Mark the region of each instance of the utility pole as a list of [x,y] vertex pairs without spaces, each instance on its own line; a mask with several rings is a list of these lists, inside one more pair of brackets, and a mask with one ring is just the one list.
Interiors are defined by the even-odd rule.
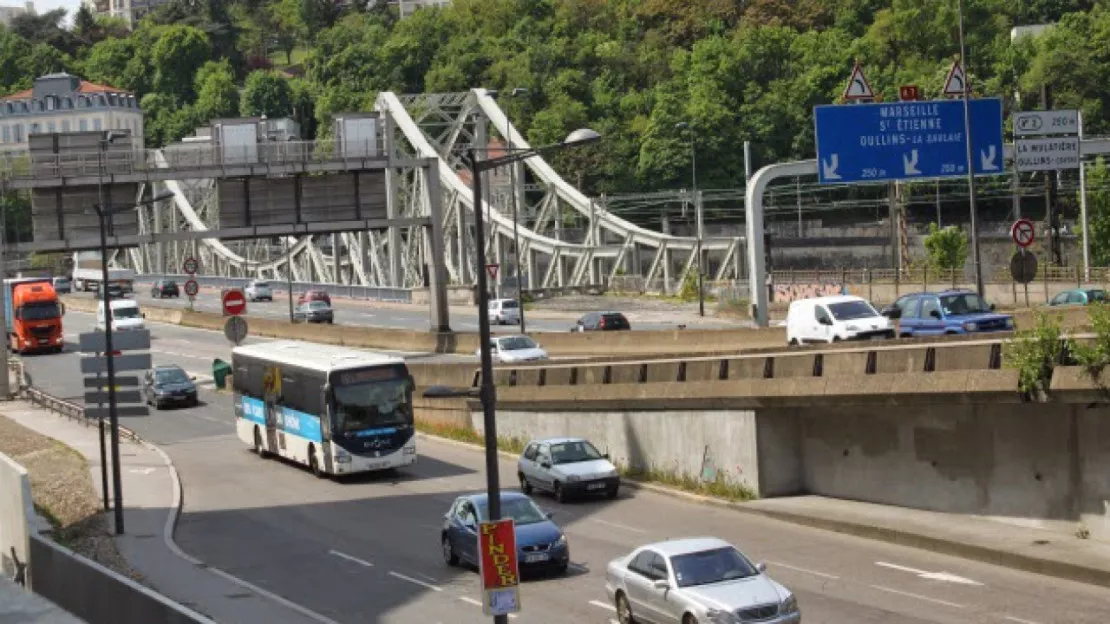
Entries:
[[960,56],[958,60],[963,71],[964,81],[962,98],[964,105],[964,135],[965,139],[967,176],[969,191],[970,232],[974,270],[977,292],[981,299],[985,293],[982,269],[976,200],[976,192],[973,149],[971,137],[970,92],[971,74],[967,63],[964,15],[964,0],[958,0]]
[[[7,279],[6,268],[6,234],[7,190],[7,173],[0,175],[0,281]],[[5,400],[11,395],[10,381],[8,365],[9,357],[8,353],[9,339],[5,332],[3,349],[4,373],[0,382],[0,399]],[[7,327],[6,308],[7,286],[0,283],[0,317],[3,317],[4,326]]]
[[[1048,230],[1050,261],[1057,266],[1062,266],[1062,255],[1060,247],[1059,230],[1059,216],[1056,205],[1057,201],[1057,172],[1045,171],[1044,177],[1046,212],[1046,225]],[[1041,93],[1042,105],[1043,110],[1048,111],[1053,110],[1052,87],[1048,84],[1043,84]]]

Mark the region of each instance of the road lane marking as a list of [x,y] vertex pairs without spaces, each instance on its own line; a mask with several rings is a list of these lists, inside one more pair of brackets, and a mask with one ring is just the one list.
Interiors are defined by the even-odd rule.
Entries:
[[637,528],[622,524],[612,522],[595,518],[591,520],[594,522],[615,528],[621,529],[641,534],[646,534],[649,532]]
[[394,577],[426,588],[438,592],[442,591],[441,587],[393,571],[389,571],[388,574]]
[[886,562],[878,561],[874,565],[914,574],[923,579],[949,582],[967,585],[982,586],[982,583],[946,572],[929,572]]
[[458,599],[469,604],[479,607],[481,607],[484,605],[479,601],[475,599],[466,596],[458,596]]
[[1011,616],[1003,616],[1003,618],[1009,621],[1018,623],[1019,624],[1040,624],[1036,622]]
[[873,588],[882,591],[907,597],[915,598],[921,600],[954,608],[961,609],[966,608],[962,605],[913,593],[876,585],[869,585]]
[[771,561],[765,562],[769,565],[783,568],[824,578],[835,580],[841,578],[835,575],[816,571],[794,566],[779,562]]
[[616,612],[615,606],[595,600],[591,600],[587,603],[593,606],[601,608],[612,612]]
[[373,567],[373,564],[369,562],[359,558],[334,550],[329,550],[329,554],[333,555],[346,560],[356,563],[365,567]]

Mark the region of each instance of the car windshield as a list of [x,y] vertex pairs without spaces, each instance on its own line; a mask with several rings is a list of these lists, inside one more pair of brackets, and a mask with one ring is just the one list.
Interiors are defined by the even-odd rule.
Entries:
[[500,306],[504,309],[514,309],[518,308],[518,303],[514,300],[503,300]]
[[1089,302],[1106,302],[1106,292],[1102,290],[1092,290],[1087,293]]
[[155,372],[156,384],[177,384],[188,383],[191,381],[183,370],[174,368],[176,369],[160,369]]
[[[531,500],[526,498],[513,498],[509,499],[501,498],[501,517],[506,518],[513,518],[515,525],[525,525],[538,523],[547,520],[546,514]],[[478,504],[480,517],[484,519],[489,517],[487,501],[482,501]]]
[[568,464],[601,459],[601,455],[593,445],[587,441],[582,440],[570,442],[554,444],[551,445],[551,452],[553,464]]
[[393,380],[335,386],[333,391],[335,404],[334,417],[336,433],[352,433],[382,427],[392,427],[412,424],[411,389],[407,379],[393,379]]
[[52,319],[61,316],[60,309],[57,303],[53,302],[43,302],[41,303],[29,303],[20,308],[19,313],[19,318],[30,321]]
[[113,308],[112,313],[115,320],[126,319],[139,318],[140,314],[138,307],[127,306],[129,307],[125,307]]
[[313,310],[327,309],[328,307],[327,303],[322,301],[314,301],[309,303],[308,307]]
[[940,297],[942,307],[946,316],[982,313],[991,312],[988,306],[976,293],[961,293],[959,294],[947,295]]
[[833,303],[828,305],[830,311],[837,320],[845,321],[875,317],[879,315],[870,304],[864,301],[845,301],[847,302]]
[[675,579],[679,587],[686,587],[724,582],[751,577],[758,574],[757,569],[736,548],[727,547],[674,556],[670,559],[675,575]]
[[177,286],[175,282],[171,280],[172,281],[167,281],[163,283],[163,287],[168,288],[173,288]]
[[513,336],[515,337],[504,338],[499,341],[499,348],[503,351],[508,351],[523,350],[537,348],[537,344],[533,340],[526,336]]

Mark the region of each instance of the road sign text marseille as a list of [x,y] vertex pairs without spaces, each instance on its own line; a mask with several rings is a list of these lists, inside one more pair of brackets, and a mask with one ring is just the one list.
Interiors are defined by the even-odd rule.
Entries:
[[[823,183],[837,183],[957,176],[967,174],[967,161],[963,101],[931,101],[815,107],[815,114],[819,180]],[[973,149],[972,165],[976,174],[1004,174],[1002,156],[1001,101],[994,98],[970,101],[972,121],[971,141]]]

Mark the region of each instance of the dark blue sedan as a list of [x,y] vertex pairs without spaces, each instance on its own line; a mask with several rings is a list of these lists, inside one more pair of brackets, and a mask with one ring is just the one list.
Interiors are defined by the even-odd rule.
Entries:
[[[505,491],[501,493],[501,516],[514,519],[518,559],[521,571],[545,569],[565,573],[569,564],[569,548],[565,534],[550,518],[551,514],[543,512],[526,494]],[[482,493],[459,496],[446,514],[441,535],[441,544],[444,561],[452,566],[462,563],[478,567],[478,524],[488,520],[487,494]]]

